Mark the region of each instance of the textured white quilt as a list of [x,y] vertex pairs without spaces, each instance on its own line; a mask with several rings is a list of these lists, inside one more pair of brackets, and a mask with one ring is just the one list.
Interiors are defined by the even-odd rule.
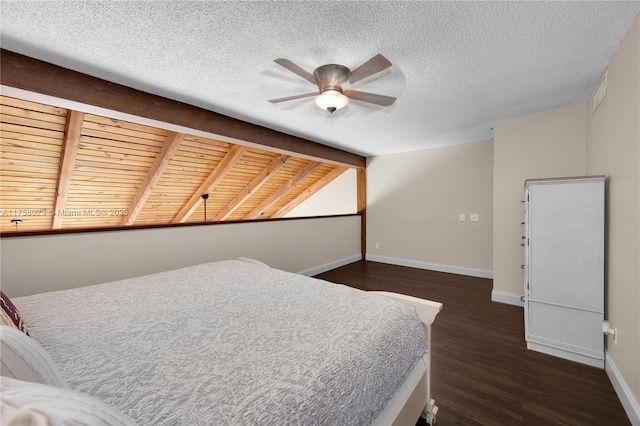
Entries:
[[419,358],[426,353],[423,329],[413,309],[380,296],[323,281],[240,261],[221,261],[142,277],[75,289],[14,299],[32,335],[50,354],[62,371],[69,387],[89,394],[115,407],[141,425],[362,425],[370,423],[380,412]]

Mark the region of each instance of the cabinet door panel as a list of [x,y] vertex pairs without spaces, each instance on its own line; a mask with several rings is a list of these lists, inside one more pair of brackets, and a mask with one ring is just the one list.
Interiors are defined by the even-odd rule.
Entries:
[[599,312],[603,311],[604,298],[603,283],[604,238],[603,225],[604,204],[603,183],[565,183],[557,185],[543,184],[532,186],[529,191],[529,254],[528,259],[531,288],[529,294],[531,300],[549,302]]
[[572,309],[540,303],[530,302],[529,308],[530,322],[530,332],[528,341],[537,343],[596,358],[602,358],[604,351],[604,339],[601,330],[601,323],[603,319],[603,314]]

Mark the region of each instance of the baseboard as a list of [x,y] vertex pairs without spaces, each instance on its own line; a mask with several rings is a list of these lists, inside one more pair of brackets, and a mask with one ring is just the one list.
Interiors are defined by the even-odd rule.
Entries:
[[615,364],[607,352],[605,352],[605,370],[623,407],[632,425],[636,426],[640,425],[640,403],[635,398],[620,373]]
[[311,268],[298,272],[299,274],[307,276],[312,276],[323,273],[336,268],[358,261],[362,259],[362,254],[357,254],[350,256],[330,262]]
[[491,296],[491,300],[495,302],[503,303],[517,306],[524,307],[524,303],[521,299],[522,295],[494,290],[492,290]]
[[366,256],[366,260],[376,262],[416,268],[441,272],[492,279],[493,277],[493,271],[462,267],[450,265],[438,264],[428,262],[406,259],[367,254]]

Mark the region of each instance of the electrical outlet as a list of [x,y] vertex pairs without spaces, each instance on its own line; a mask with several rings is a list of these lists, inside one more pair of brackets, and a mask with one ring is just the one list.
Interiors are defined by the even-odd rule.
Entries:
[[380,244],[379,243],[375,243],[375,249],[379,249],[380,248]]
[[466,215],[464,213],[460,213],[462,214],[459,214],[459,220],[461,221],[465,221],[466,219]]
[[610,322],[606,320],[602,322],[602,331],[605,335],[610,336],[613,338],[614,343],[617,347],[618,341],[617,343],[618,335],[617,328],[613,326],[609,323]]
[[476,222],[480,220],[480,218],[479,214],[470,214],[470,221],[476,221]]

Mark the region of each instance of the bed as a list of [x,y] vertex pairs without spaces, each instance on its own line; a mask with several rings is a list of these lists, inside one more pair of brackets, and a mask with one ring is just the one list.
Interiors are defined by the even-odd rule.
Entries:
[[[421,415],[433,425],[437,408],[430,396],[430,328],[442,304],[388,292],[367,292],[267,267],[260,263],[241,259],[209,263],[120,281],[12,299],[33,340],[39,344],[63,377],[58,387],[94,398],[138,425],[368,425],[414,424]],[[6,399],[15,383],[2,377],[3,407]],[[10,407],[18,407],[28,392],[23,389]]]

